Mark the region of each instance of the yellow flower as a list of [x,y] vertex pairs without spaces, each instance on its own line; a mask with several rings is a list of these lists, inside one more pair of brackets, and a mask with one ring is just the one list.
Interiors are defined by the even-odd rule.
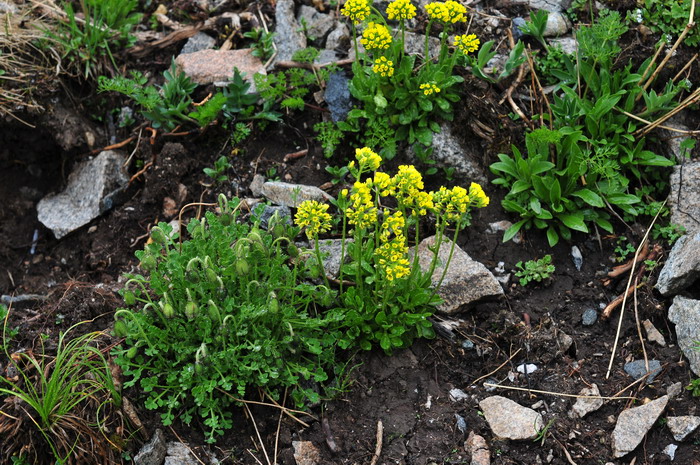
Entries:
[[424,187],[422,176],[418,170],[412,165],[400,165],[397,173],[393,179],[393,183],[396,190],[405,192],[422,190]]
[[356,150],[355,156],[361,170],[368,169],[371,171],[375,171],[380,165],[382,160],[380,156],[376,153],[367,147],[364,147]]
[[456,1],[452,0],[447,0],[444,4],[443,8],[447,17],[447,18],[444,22],[453,24],[459,22],[466,22],[466,7],[460,3]]
[[373,202],[371,190],[368,184],[357,181],[354,185],[350,197],[350,205],[346,210],[346,214],[349,223],[360,228],[367,228],[377,223],[377,210]]
[[442,90],[433,82],[429,82],[431,83],[425,83],[420,85],[420,88],[426,96],[431,95],[434,93],[438,93]]
[[375,250],[375,254],[377,258],[377,262],[380,268],[384,273],[388,281],[392,281],[406,276],[410,274],[410,264],[407,258],[408,248],[406,244],[406,238],[402,235],[398,235],[392,239],[384,241],[382,245]]
[[377,171],[374,175],[373,184],[378,190],[380,195],[384,197],[393,195],[395,191],[393,186],[391,177],[387,173]]
[[385,242],[391,234],[398,236],[402,234],[405,224],[405,220],[401,211],[397,211],[391,214],[390,214],[388,210],[384,210],[384,218],[382,224],[382,229],[381,236]]
[[459,22],[466,22],[466,8],[461,4],[453,0],[448,0],[445,2],[433,2],[426,5],[426,11],[431,19],[440,21],[447,24],[448,23],[453,24]]
[[365,20],[370,14],[370,4],[368,0],[348,0],[341,11],[341,14],[347,17],[352,20],[356,24],[358,24]]
[[469,189],[469,197],[471,197],[474,204],[478,208],[482,208],[488,206],[490,200],[483,190],[483,189],[479,184],[472,182]]
[[368,50],[381,50],[389,48],[392,41],[392,37],[387,27],[381,24],[370,22],[362,35],[361,44]]
[[414,18],[416,15],[416,10],[415,5],[411,4],[409,0],[395,0],[389,4],[386,10],[387,15],[389,20],[408,20]]
[[308,200],[301,203],[298,208],[295,218],[295,223],[300,227],[306,227],[306,234],[309,240],[317,237],[319,233],[327,232],[331,226],[331,215],[327,212],[329,205],[312,200]]
[[372,69],[375,74],[378,74],[383,77],[389,77],[393,76],[394,72],[393,61],[387,59],[387,58],[383,56],[375,60],[375,64],[373,65]]
[[432,192],[431,194],[435,209],[437,214],[443,217],[446,222],[457,222],[468,212],[471,200],[467,190],[460,186],[456,186],[449,190],[443,186],[436,192]]
[[465,54],[472,53],[476,51],[479,47],[480,41],[475,34],[470,34],[468,35],[459,35],[454,37],[454,41],[453,45]]

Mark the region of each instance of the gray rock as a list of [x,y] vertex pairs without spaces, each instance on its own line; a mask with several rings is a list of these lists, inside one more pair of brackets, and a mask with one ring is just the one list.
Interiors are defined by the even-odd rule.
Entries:
[[469,395],[467,394],[462,390],[457,388],[454,388],[449,391],[449,397],[452,402],[458,402],[469,399]]
[[673,295],[681,292],[699,279],[700,279],[700,228],[691,234],[685,235],[678,240],[673,247],[663,268],[660,273],[655,287],[662,295],[667,296]]
[[294,458],[296,462],[296,465],[321,465],[321,456],[319,451],[313,443],[309,441],[292,441],[292,445],[294,450]]
[[676,325],[676,333],[678,344],[690,362],[690,368],[696,376],[700,376],[700,351],[696,349],[698,340],[700,342],[700,301],[687,298],[680,296],[676,296],[673,301],[668,313],[668,319]]
[[577,246],[573,245],[571,249],[571,254],[573,262],[578,272],[579,271],[580,271],[583,265],[583,257],[580,250]]
[[647,319],[642,322],[644,328],[647,335],[647,337],[650,342],[654,342],[663,347],[666,347],[666,342],[664,336],[657,330],[650,320]]
[[[332,276],[334,278],[338,278],[340,270],[342,246],[342,239],[319,240],[319,249],[321,252],[323,259],[323,266],[325,271],[328,276]],[[347,249],[348,243],[354,242],[351,240],[347,240],[345,247],[345,262],[350,258],[347,253]]]
[[687,416],[671,416],[667,417],[667,425],[675,440],[680,441],[684,440],[700,426],[700,416],[689,415]]
[[[671,223],[680,225],[686,228],[690,235],[694,232],[700,230],[700,192],[700,161],[696,161],[691,163],[685,163],[674,167],[670,179],[671,191],[668,198],[668,205],[671,211]],[[682,184],[681,181],[681,172],[682,174]]]
[[557,37],[565,35],[572,27],[571,23],[567,17],[561,13],[555,12],[553,13],[549,13],[547,21],[543,35],[545,37]]
[[46,196],[37,205],[38,220],[52,231],[58,240],[59,239],[93,220],[106,211],[112,208],[128,182],[128,177],[122,167],[125,160],[124,156],[114,151],[104,151],[93,159],[79,164],[69,176],[67,186],[63,192]]
[[522,27],[526,24],[526,20],[521,17],[516,17],[512,19],[512,23],[511,28],[512,26],[513,37],[515,41],[519,40],[523,36]]
[[504,397],[498,396],[492,396],[481,401],[479,405],[490,428],[495,436],[500,439],[523,440],[534,439],[543,427],[542,415],[529,408],[524,407],[513,401]]
[[585,326],[591,326],[595,324],[597,320],[598,316],[598,315],[597,311],[593,308],[588,308],[583,312],[582,317],[582,324]]
[[252,55],[252,49],[238,49],[236,50],[202,50],[197,52],[178,55],[175,61],[178,70],[184,73],[194,82],[201,85],[214,84],[218,86],[226,86],[234,74],[234,68],[237,68],[245,80],[251,84],[251,91],[255,91],[253,78],[255,74],[267,74],[260,59]]
[[255,174],[249,188],[251,192],[254,197],[262,197],[262,188],[267,179],[261,174]]
[[456,424],[457,429],[461,432],[461,433],[466,434],[467,426],[465,419],[461,416],[459,414],[455,414]]
[[[407,31],[405,34],[404,50],[409,54],[424,56],[425,54],[425,35],[413,33]],[[429,40],[428,50],[431,58],[436,58],[439,56],[440,48],[440,39],[431,36]]]
[[274,62],[285,61],[289,61],[295,52],[307,47],[307,38],[301,30],[300,25],[296,19],[294,13],[295,7],[294,0],[279,0],[276,5],[275,18],[276,23],[274,41],[277,51]]
[[333,28],[335,21],[333,17],[327,14],[320,12],[311,6],[302,5],[297,15],[297,22],[303,30],[305,24],[305,31],[309,40],[321,39],[325,37],[328,32]]
[[[597,410],[602,407],[604,402],[603,399],[589,398],[578,398],[572,408],[571,415],[582,419],[586,415]],[[580,396],[600,396],[600,392],[598,386],[593,383],[591,388],[584,388],[579,393]]]
[[324,99],[328,105],[328,108],[331,114],[331,119],[335,122],[345,120],[349,112],[352,108],[352,103],[349,88],[349,80],[343,71],[339,71],[330,75],[326,85]]
[[641,378],[649,373],[649,375],[646,379],[646,384],[651,384],[656,376],[661,372],[661,363],[657,360],[649,360],[649,371],[646,370],[646,365],[644,360],[635,360],[624,365],[625,372],[636,380]]
[[475,345],[471,340],[467,339],[465,339],[462,343],[462,348],[469,350],[474,349]]
[[327,50],[333,50],[338,52],[343,51],[347,51],[351,45],[351,37],[349,28],[343,23],[336,23],[335,27],[328,35],[325,46]]
[[180,53],[184,54],[197,52],[202,50],[211,49],[216,45],[216,40],[210,36],[202,32],[198,32],[198,33],[188,39]]
[[[679,160],[681,164],[687,155],[686,149],[682,149],[681,144],[688,138],[680,137],[678,132],[665,129],[660,129],[658,132],[661,140],[666,143],[666,155],[672,159]],[[674,117],[664,123],[664,126],[676,129],[683,131],[687,131],[691,130],[684,122],[681,118]]]
[[561,38],[552,38],[548,39],[550,46],[554,47],[558,47],[562,49],[566,54],[576,54],[578,50],[578,43],[576,39],[572,37],[563,37]]
[[545,10],[549,12],[560,12],[564,11],[570,7],[572,0],[529,0],[528,2],[531,9],[536,10]]
[[[486,186],[488,182],[484,172],[479,165],[477,161],[481,155],[467,151],[455,136],[451,127],[447,122],[440,125],[441,132],[433,134],[433,139],[432,144],[433,152],[431,158],[436,162],[437,166],[451,167],[455,169],[455,173],[459,176]],[[409,157],[415,157],[415,153],[411,147],[408,152]]]
[[633,451],[641,442],[648,431],[655,423],[664,410],[668,402],[668,396],[664,396],[641,406],[628,409],[620,413],[614,430],[612,436],[612,448],[614,457],[619,458],[624,456]]
[[149,442],[144,445],[134,458],[134,465],[162,465],[166,455],[166,445],[163,433],[160,429],[156,429],[155,433]]
[[329,63],[333,63],[338,62],[339,58],[336,52],[332,50],[326,49],[322,49],[317,57],[313,62],[317,65],[324,65]]
[[674,399],[680,395],[683,390],[683,384],[680,382],[676,382],[667,387],[667,394],[671,400]]
[[678,446],[674,444],[668,444],[670,445],[666,446],[662,452],[668,456],[671,460],[672,461],[674,460],[676,451],[678,447]]
[[290,225],[292,224],[291,216],[292,216],[290,208],[286,206],[275,206],[265,205],[264,209],[260,215],[260,226],[265,229],[268,229],[268,224],[273,215],[277,213],[278,217],[283,220],[283,223]]
[[167,442],[167,453],[163,465],[200,465],[200,463],[185,444],[178,442]]
[[275,181],[269,181],[264,183],[261,190],[261,194],[273,203],[278,205],[296,208],[298,205],[307,200],[326,201],[332,200],[332,197],[317,187],[297,184],[293,184]]
[[[444,302],[438,306],[438,310],[450,314],[454,314],[464,305],[471,305],[483,299],[497,297],[503,295],[503,289],[490,271],[482,264],[474,260],[459,247],[455,246],[453,256],[441,285],[437,292]],[[418,246],[417,252],[420,266],[423,271],[427,272],[435,255],[430,249],[435,247],[436,236],[432,236],[423,240]],[[438,253],[438,263],[433,273],[431,285],[436,286],[445,269],[444,265],[447,261],[452,243],[449,239],[444,238]]]

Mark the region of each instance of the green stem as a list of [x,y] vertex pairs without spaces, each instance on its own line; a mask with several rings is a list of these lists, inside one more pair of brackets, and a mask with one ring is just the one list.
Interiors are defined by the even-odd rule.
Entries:
[[[439,289],[443,281],[446,274],[454,252],[456,245],[456,241],[460,230],[461,224],[461,218],[457,223],[455,227],[455,232],[453,236],[449,254],[439,281],[435,287],[435,290]],[[438,253],[439,255],[439,248]]]
[[314,237],[314,243],[317,263],[323,276],[324,281],[327,288],[330,289],[330,285],[325,270],[319,246],[319,242],[318,237]]

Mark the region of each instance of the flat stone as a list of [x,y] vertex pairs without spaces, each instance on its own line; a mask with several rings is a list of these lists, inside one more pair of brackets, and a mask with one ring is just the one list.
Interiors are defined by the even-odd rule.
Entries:
[[683,441],[700,426],[700,416],[688,415],[686,416],[671,416],[667,417],[667,425],[673,436],[676,441]]
[[507,398],[499,396],[492,396],[481,401],[479,405],[489,426],[496,437],[501,439],[522,440],[526,440],[535,438],[543,427],[542,415]]
[[292,445],[294,450],[294,458],[296,462],[296,465],[321,465],[321,455],[319,451],[313,443],[309,441],[292,441]]
[[326,40],[326,44],[325,45],[326,49],[333,50],[339,52],[344,52],[348,50],[351,45],[351,37],[349,28],[343,23],[336,23],[335,27],[329,34]]
[[292,216],[290,208],[286,206],[275,206],[265,205],[265,206],[260,216],[260,226],[267,230],[268,228],[269,222],[272,217],[276,213],[281,220],[283,224],[292,225],[291,215]]
[[323,65],[336,62],[340,59],[335,51],[326,49],[322,49],[317,57],[313,62],[317,65]]
[[[328,239],[319,241],[319,249],[322,255],[324,269],[327,275],[338,279],[341,263],[342,239]],[[348,243],[352,243],[352,240],[347,240],[345,247],[345,261],[347,262],[349,258],[347,253]]]
[[249,188],[251,192],[254,197],[262,197],[262,188],[267,179],[261,174],[255,174]]
[[651,384],[656,376],[661,372],[661,363],[657,360],[648,360],[649,368],[648,372],[646,369],[646,364],[644,360],[635,360],[624,365],[625,372],[637,380],[648,374],[650,375],[646,378],[646,384]]
[[700,351],[696,349],[698,340],[700,342],[700,300],[689,299],[682,296],[676,296],[673,301],[668,313],[668,319],[676,325],[676,333],[678,345],[689,360],[690,364],[690,368],[696,376],[700,376]]
[[545,37],[557,37],[565,35],[572,27],[571,23],[567,17],[563,14],[558,12],[549,13],[547,21],[543,35]]
[[216,40],[210,36],[202,32],[198,32],[198,33],[188,39],[180,53],[185,54],[197,52],[202,50],[211,49],[216,45]]
[[68,177],[67,187],[60,194],[51,194],[43,198],[37,205],[38,220],[53,232],[57,240],[88,223],[113,207],[119,195],[127,185],[129,179],[122,167],[125,160],[123,155],[114,151],[103,151],[95,158],[79,164]]
[[672,462],[675,458],[675,454],[678,447],[678,446],[674,444],[670,444],[666,446],[662,452],[669,457]]
[[321,39],[325,37],[328,32],[335,26],[335,20],[331,15],[320,12],[313,7],[302,4],[297,15],[297,21],[302,29],[303,29],[305,23],[306,30],[305,31],[309,40]]
[[237,68],[245,80],[254,85],[253,78],[256,73],[266,74],[265,68],[259,58],[252,55],[252,49],[239,49],[235,50],[202,50],[197,52],[178,55],[175,61],[178,70],[184,73],[194,82],[201,85],[213,84],[225,87],[234,75],[234,68]]
[[[482,155],[470,151],[464,147],[455,135],[450,124],[443,122],[440,126],[440,132],[433,134],[432,146],[433,150],[431,157],[439,167],[447,167],[454,168],[455,172],[460,178],[464,178],[481,184],[484,186],[488,186],[488,181],[484,172],[477,161]],[[415,153],[413,149],[409,149],[408,153],[410,157],[415,157]]]
[[299,206],[303,201],[310,200],[314,200],[324,202],[332,200],[332,197],[317,187],[297,184],[293,184],[276,181],[269,181],[264,183],[261,190],[261,194],[273,203],[279,205],[295,208]]
[[[503,296],[503,289],[494,276],[483,264],[474,260],[458,246],[455,246],[452,258],[441,285],[437,292],[444,302],[438,306],[438,310],[450,314],[454,314],[463,306],[472,305],[484,299]],[[436,247],[436,236],[432,236],[422,240],[417,249],[420,268],[427,273],[435,253],[429,249]],[[438,263],[434,270],[431,280],[433,287],[437,285],[445,269],[444,265],[447,261],[452,243],[449,239],[444,238],[438,253]]]
[[680,382],[675,382],[667,387],[667,394],[671,400],[676,398],[677,397],[682,393],[683,389],[683,384]]
[[[604,402],[603,399],[597,398],[578,398],[572,408],[571,415],[579,418],[583,418],[588,414],[601,408]],[[580,396],[600,396],[600,392],[598,386],[593,383],[591,388],[584,388],[579,393]]]
[[161,465],[165,458],[167,449],[163,433],[160,429],[156,429],[155,433],[149,442],[144,445],[133,459],[135,465]]
[[490,452],[488,445],[483,437],[479,435],[477,435],[472,431],[469,435],[465,444],[465,450],[471,457],[471,465],[490,465],[491,462],[490,457]]
[[664,396],[641,406],[627,409],[620,413],[614,430],[612,434],[612,448],[614,457],[619,458],[624,456],[633,451],[641,442],[646,434],[655,423],[664,410],[668,402],[668,396]]
[[277,53],[274,59],[275,62],[284,61],[289,61],[295,52],[307,47],[307,40],[305,35],[301,30],[300,25],[295,16],[295,5],[294,0],[279,0],[276,5],[275,14],[275,29],[274,42],[277,49]]
[[572,0],[528,0],[529,5],[532,10],[545,10],[549,12],[560,12],[565,11],[572,5]]
[[200,463],[185,444],[178,442],[167,442],[167,454],[163,463],[163,465],[200,465]]
[[551,47],[557,47],[561,49],[564,53],[569,54],[576,54],[578,50],[578,44],[577,40],[572,37],[563,37],[559,38],[553,38],[547,39]]
[[331,115],[331,119],[335,122],[345,120],[349,112],[352,108],[352,102],[349,87],[349,79],[342,70],[331,74],[328,79],[324,93],[324,97]]
[[674,245],[663,268],[659,274],[655,288],[664,296],[668,296],[678,294],[693,284],[700,279],[700,228],[693,233],[682,236]]
[[664,336],[657,330],[650,320],[647,319],[642,322],[644,328],[647,335],[647,337],[650,342],[654,342],[663,347],[666,347],[666,342]]
[[[696,221],[700,221],[700,161],[686,162],[681,165],[675,166],[669,180],[671,191],[668,198],[668,205],[671,212],[671,217],[670,222],[685,227],[689,234],[700,230],[700,224]],[[682,184],[681,181],[681,172],[682,174]]]

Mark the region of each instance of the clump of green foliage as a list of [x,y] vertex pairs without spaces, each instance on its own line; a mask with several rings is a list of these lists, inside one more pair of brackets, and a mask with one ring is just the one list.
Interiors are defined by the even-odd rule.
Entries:
[[266,31],[262,28],[257,28],[244,33],[243,37],[253,40],[252,48],[253,50],[252,55],[259,58],[264,61],[270,58],[274,52],[274,33]]
[[[645,0],[642,7],[629,13],[628,18],[636,22],[642,22],[655,32],[664,34],[666,43],[671,43],[679,37],[689,22],[692,0]],[[700,31],[697,26],[700,21],[700,9],[696,3],[694,22],[696,26],[690,29],[683,42],[689,46],[695,46],[700,45]]]
[[249,92],[250,84],[244,80],[238,69],[234,69],[234,75],[227,86],[214,94],[205,102],[197,107],[193,105],[192,95],[198,85],[181,72],[178,72],[173,60],[170,69],[163,72],[164,82],[162,86],[148,85],[148,77],[137,71],[131,71],[130,77],[118,76],[111,78],[99,76],[99,92],[118,92],[132,99],[140,108],[141,113],[151,124],[153,128],[162,128],[169,131],[180,125],[195,125],[203,128],[214,122],[217,118],[222,117],[224,127],[234,124],[234,136],[238,130],[235,124],[237,120],[260,120],[279,121],[279,115],[265,106],[257,112],[256,104],[259,98],[257,94]]
[[61,20],[55,30],[48,29],[44,31],[49,38],[60,44],[63,50],[63,56],[80,68],[85,78],[95,78],[105,67],[105,60],[109,59],[112,65],[116,67],[113,54],[113,50],[133,45],[135,38],[131,33],[132,29],[140,22],[142,15],[135,12],[138,5],[138,0],[81,0],[80,5],[82,20],[78,19],[72,3],[64,1],[61,6],[65,12],[65,19]]
[[192,220],[187,227],[191,239],[178,243],[176,234],[164,222],[152,231],[153,242],[137,254],[147,275],[130,275],[122,294],[127,307],[116,311],[115,333],[126,340],[114,353],[127,378],[126,387],[138,384],[146,395],[146,408],[160,412],[164,424],[171,424],[176,415],[187,424],[200,417],[208,430],[206,439],[212,443],[224,430],[233,427],[231,406],[258,387],[277,400],[287,388],[300,407],[307,399],[318,400],[319,393],[303,386],[303,380],[326,381],[334,372],[337,317],[320,314],[318,299],[329,304],[335,292],[327,287],[302,281],[309,273],[304,261],[292,260],[300,254],[293,242],[300,229],[279,223],[270,226],[274,234],[239,220],[239,200],[220,200],[221,214],[208,213],[200,220]]
[[686,386],[686,390],[690,391],[693,397],[700,397],[700,378],[695,378],[697,379],[692,380],[688,386]]
[[[80,323],[60,334],[54,356],[42,345],[37,353],[30,351],[11,355],[5,350],[8,363],[12,365],[19,375],[17,380],[0,376],[0,396],[8,396],[13,401],[5,403],[0,418],[0,429],[3,433],[2,452],[8,457],[16,456],[30,459],[34,463],[45,463],[47,446],[56,463],[63,463],[74,456],[76,444],[80,444],[83,454],[91,454],[100,460],[114,461],[113,447],[104,440],[104,430],[113,427],[106,422],[112,418],[114,409],[121,407],[122,397],[115,385],[109,365],[97,343],[103,333],[93,332],[69,339],[69,334],[78,327]],[[3,338],[7,337],[5,323],[2,334]],[[17,441],[11,436],[22,437],[22,441]],[[43,440],[44,444],[34,443],[36,439]]]
[[647,121],[675,107],[677,94],[687,87],[683,81],[677,85],[669,81],[658,94],[655,90],[643,90],[639,83],[646,71],[650,75],[653,69],[649,59],[642,64],[637,72],[633,72],[631,63],[622,68],[612,66],[620,50],[617,40],[627,29],[617,12],[604,10],[592,26],[582,26],[578,32],[579,50],[577,60],[564,55],[565,71],[553,70],[560,83],[553,97],[551,122],[548,114],[540,115],[542,122],[550,122],[552,128],[539,128],[526,135],[526,155],[513,146],[511,155],[499,154],[500,161],[490,166],[492,172],[498,176],[493,182],[510,189],[501,205],[508,211],[518,214],[521,218],[504,234],[504,240],[510,240],[520,229],[544,229],[552,247],[562,238],[569,240],[573,230],[587,233],[592,224],[612,233],[611,215],[633,219],[646,211],[646,206],[654,196],[662,195],[667,185],[662,168],[671,166],[676,162],[648,150],[646,137],[635,137],[634,133],[642,124],[626,115],[635,114]]
[[525,286],[532,282],[536,282],[539,283],[551,277],[551,276],[555,271],[555,267],[552,263],[552,259],[551,255],[545,255],[544,257],[538,260],[530,260],[525,262],[519,261],[516,265],[517,270],[515,275],[520,278],[519,281],[521,286]]

